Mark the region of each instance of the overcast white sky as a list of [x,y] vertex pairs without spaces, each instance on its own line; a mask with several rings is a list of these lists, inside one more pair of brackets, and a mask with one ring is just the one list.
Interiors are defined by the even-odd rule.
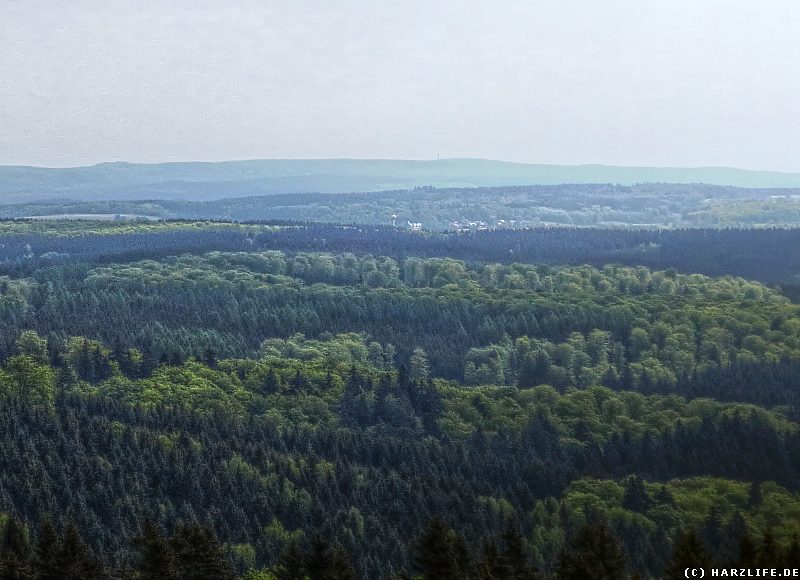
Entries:
[[79,165],[115,160],[143,162],[261,158],[426,158],[464,156],[542,163],[595,163],[696,166],[714,165],[800,171],[800,3],[795,0],[533,0],[453,1],[413,0],[109,1],[0,0],[0,164]]

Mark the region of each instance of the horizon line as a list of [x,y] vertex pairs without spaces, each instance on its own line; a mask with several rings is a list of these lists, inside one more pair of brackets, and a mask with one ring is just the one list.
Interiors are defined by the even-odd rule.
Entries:
[[630,165],[614,163],[551,163],[512,161],[500,159],[469,156],[465,157],[409,158],[398,158],[332,157],[269,157],[211,160],[129,161],[124,160],[104,161],[82,165],[68,165],[0,164],[0,168],[9,168],[51,170],[85,169],[110,165],[148,166],[181,165],[191,164],[198,165],[269,162],[313,162],[322,161],[345,162],[387,162],[436,163],[452,161],[473,161],[532,167],[573,168],[592,168],[695,171],[700,170],[724,170],[757,173],[769,173],[785,175],[800,174],[800,170],[760,169],[722,165],[694,165],[690,166],[672,165]]

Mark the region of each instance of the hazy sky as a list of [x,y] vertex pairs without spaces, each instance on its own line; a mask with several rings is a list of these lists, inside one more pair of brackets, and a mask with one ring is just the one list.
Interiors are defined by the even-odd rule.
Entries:
[[465,156],[543,163],[605,163],[643,165],[717,165],[800,171],[800,2],[793,0],[501,0],[483,1],[389,0],[135,1],[0,0],[0,164],[79,165],[111,160],[152,161],[330,157],[425,158]]

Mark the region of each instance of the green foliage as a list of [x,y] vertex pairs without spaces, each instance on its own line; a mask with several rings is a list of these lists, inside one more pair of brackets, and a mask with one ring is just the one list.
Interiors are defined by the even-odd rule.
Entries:
[[[481,227],[540,227],[550,225],[633,227],[648,225],[663,227],[715,227],[797,225],[800,221],[800,205],[792,189],[781,195],[770,189],[745,189],[696,184],[641,183],[631,186],[601,184],[471,188],[465,189],[420,187],[409,191],[375,192],[368,194],[302,194],[244,197],[201,202],[179,200],[50,202],[26,203],[1,206],[0,214],[6,217],[19,217],[35,215],[103,214],[111,218],[116,214],[142,215],[169,218],[250,220],[255,219],[282,219],[344,223],[387,224],[394,214],[399,225],[421,220],[426,228],[437,230],[458,227],[476,230],[480,221],[485,222]],[[56,222],[30,221],[32,226],[39,226]],[[61,233],[64,229],[51,226],[47,231]],[[123,227],[115,222],[98,222],[103,225]],[[86,223],[85,228],[98,227],[95,221]],[[157,225],[144,221],[140,226]]]
[[251,569],[251,570],[246,571],[241,580],[278,580],[278,577],[271,572],[266,570],[255,570]]
[[[237,254],[214,252],[205,257],[187,256],[162,262],[149,261],[94,269],[85,280],[96,291],[140,291],[155,287],[185,290],[199,287],[228,292],[241,289],[261,293],[303,293],[325,301],[342,297],[361,301],[361,285],[384,288],[389,297],[408,299],[423,305],[428,298],[455,304],[466,300],[492,310],[501,310],[512,314],[504,329],[485,326],[489,336],[500,334],[504,342],[484,347],[474,347],[463,355],[464,379],[469,384],[551,384],[560,388],[606,384],[610,386],[641,389],[670,388],[695,373],[737,362],[800,360],[800,325],[796,324],[797,307],[757,283],[731,278],[713,280],[699,275],[685,276],[647,270],[643,268],[536,267],[521,264],[472,266],[453,260],[408,258],[403,264],[404,280],[399,280],[397,264],[368,256],[317,254],[286,255],[274,252]],[[511,340],[506,336],[517,327],[538,329],[548,315],[557,315],[568,305],[581,310],[575,314],[593,321],[594,329],[569,334],[562,342],[520,335]],[[364,282],[369,271],[382,273],[380,281]]]
[[[116,571],[130,562],[140,577],[229,577],[234,570],[251,578],[325,578],[378,577],[413,569],[428,577],[531,578],[536,570],[565,577],[613,576],[624,571],[656,576],[664,571],[673,552],[681,563],[697,552],[679,534],[692,528],[715,561],[762,561],[789,553],[800,517],[796,383],[800,374],[800,309],[762,284],[731,277],[713,278],[643,268],[480,263],[478,250],[446,256],[450,247],[488,242],[488,238],[420,234],[419,241],[385,256],[300,250],[338,247],[332,237],[309,239],[306,227],[122,223],[4,226],[15,245],[0,280],[0,453],[6,462],[0,481],[1,508],[26,520],[7,527],[0,567],[24,571],[28,528],[36,534],[30,566],[41,577],[56,577],[60,567],[89,577],[98,570],[94,557]],[[85,246],[109,244],[103,259],[44,257],[25,245],[38,228],[81,256]],[[171,242],[210,229],[233,251],[172,250]],[[500,260],[525,259],[525,249],[502,247]],[[286,234],[284,252],[271,248],[271,232]],[[413,537],[437,512],[448,521],[430,524],[417,542]],[[51,514],[63,533],[36,521]],[[353,227],[369,250],[373,234]],[[79,520],[80,530],[62,527],[70,516]]]
[[35,357],[27,355],[17,355],[7,359],[0,373],[0,391],[4,393],[31,399],[45,404],[53,400],[55,390],[55,371],[47,364],[40,364]]
[[166,232],[197,229],[201,228],[215,230],[257,231],[269,231],[277,226],[251,226],[235,224],[220,224],[197,221],[174,221],[170,222],[139,220],[75,220],[63,219],[41,220],[26,220],[0,221],[0,235],[7,235],[23,233],[28,234],[38,234],[56,237],[69,237],[99,235],[138,234],[157,232]]
[[580,390],[572,389],[563,394],[546,385],[524,390],[509,387],[478,387],[468,388],[441,381],[438,383],[445,407],[441,419],[442,428],[451,435],[462,436],[470,434],[478,427],[488,434],[503,430],[520,431],[532,421],[546,419],[565,440],[587,439],[597,441],[605,440],[615,434],[624,434],[636,437],[661,434],[674,429],[676,425],[698,425],[704,421],[717,422],[724,418],[746,418],[759,421],[766,429],[790,432],[797,432],[797,424],[788,420],[778,411],[768,411],[752,405],[737,403],[722,403],[707,399],[688,400],[674,395],[647,395],[625,391],[619,392],[603,387],[592,387]]
[[[749,483],[724,479],[703,477],[672,480],[663,484],[642,482],[645,491],[652,500],[647,507],[633,510],[626,506],[626,484],[608,480],[580,479],[570,485],[564,496],[564,504],[568,520],[575,522],[584,521],[588,514],[607,518],[616,528],[635,521],[648,534],[664,528],[672,535],[683,529],[700,529],[710,511],[717,510],[722,526],[742,517],[747,530],[758,535],[769,529],[780,546],[788,546],[795,534],[800,533],[800,495],[771,482],[762,484],[763,501],[758,505],[750,505],[748,501]],[[669,493],[665,497],[663,488]]]

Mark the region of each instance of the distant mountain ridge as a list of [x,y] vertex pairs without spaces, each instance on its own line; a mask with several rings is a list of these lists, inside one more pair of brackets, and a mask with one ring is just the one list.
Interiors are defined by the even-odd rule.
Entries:
[[629,185],[640,183],[698,183],[756,188],[777,188],[800,187],[800,174],[727,168],[683,168],[631,167],[596,165],[554,165],[526,164],[480,159],[396,160],[323,159],[311,160],[275,160],[260,160],[211,162],[177,162],[154,164],[138,164],[119,162],[68,168],[47,168],[24,166],[0,166],[0,203],[14,203],[58,199],[86,201],[116,199],[122,200],[157,199],[209,200],[233,197],[294,193],[333,193],[412,189],[416,187],[465,187],[602,183]]

